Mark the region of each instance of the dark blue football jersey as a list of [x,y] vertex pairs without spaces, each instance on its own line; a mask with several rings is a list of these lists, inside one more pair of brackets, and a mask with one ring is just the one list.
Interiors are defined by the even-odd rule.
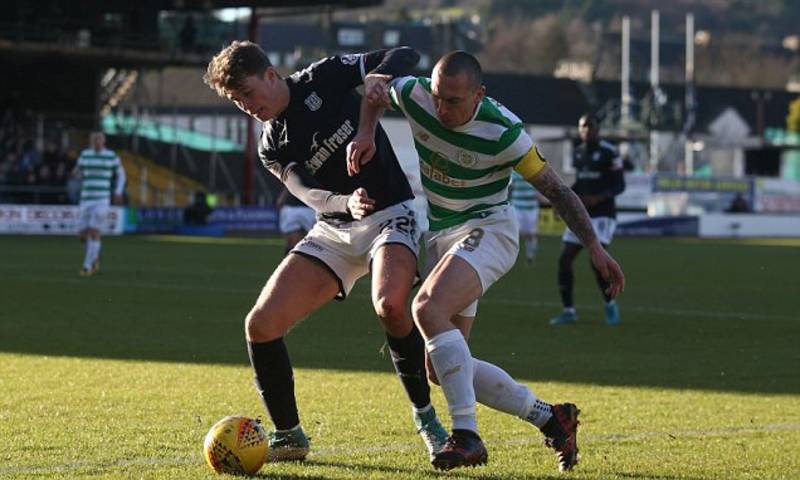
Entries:
[[607,194],[609,198],[598,204],[587,208],[590,217],[607,217],[616,218],[616,206],[614,196],[622,192],[624,188],[623,166],[621,158],[615,146],[605,141],[601,140],[581,144],[576,147],[573,154],[573,166],[576,172],[576,180],[571,189],[579,195],[586,195]]
[[[300,165],[299,171],[305,184],[338,194],[349,195],[360,186],[366,189],[368,195],[376,201],[376,211],[412,198],[414,194],[385,133],[379,123],[376,129],[376,152],[371,161],[361,167],[360,173],[352,177],[348,176],[346,166],[346,147],[357,132],[362,97],[354,90],[363,83],[364,75],[376,68],[384,58],[386,50],[366,53],[328,57],[286,78],[290,93],[290,101],[285,111],[278,117],[265,123],[260,138],[259,157],[265,167],[280,179],[284,170],[292,163]],[[336,223],[353,221],[348,212],[320,214],[322,220]]]

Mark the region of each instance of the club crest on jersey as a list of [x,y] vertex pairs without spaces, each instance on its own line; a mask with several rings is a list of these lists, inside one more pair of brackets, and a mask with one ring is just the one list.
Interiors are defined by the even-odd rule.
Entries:
[[464,151],[465,150],[460,150],[457,155],[457,163],[458,163],[466,167],[472,167],[476,165],[478,161],[475,155],[470,152]]
[[599,151],[595,151],[592,156],[592,160],[596,162],[601,160],[601,152]]
[[318,96],[316,92],[312,92],[305,100],[304,102],[308,108],[312,111],[317,111],[321,107],[323,103],[322,99]]
[[346,65],[354,65],[359,61],[360,55],[356,54],[347,54],[340,57],[342,63]]

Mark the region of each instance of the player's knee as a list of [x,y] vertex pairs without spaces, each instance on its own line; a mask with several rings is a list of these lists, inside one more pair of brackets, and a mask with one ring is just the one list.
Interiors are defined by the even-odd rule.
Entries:
[[414,320],[423,333],[430,331],[428,327],[436,322],[443,314],[440,309],[427,292],[421,291],[416,296],[412,304],[412,312]]
[[282,322],[277,321],[278,319],[267,315],[267,309],[258,307],[254,307],[248,314],[245,319],[245,331],[248,342],[265,342],[270,341],[285,335],[286,329],[281,327]]
[[429,312],[430,306],[430,298],[425,292],[421,291],[413,298],[411,309],[413,317],[417,323]]
[[374,309],[387,331],[392,335],[396,337],[402,337],[408,334],[408,330],[410,330],[410,323],[405,311],[405,301],[389,296],[380,295],[373,302]]
[[402,311],[402,306],[399,302],[387,295],[379,295],[373,299],[373,304],[376,314],[382,319],[390,319],[398,316]]

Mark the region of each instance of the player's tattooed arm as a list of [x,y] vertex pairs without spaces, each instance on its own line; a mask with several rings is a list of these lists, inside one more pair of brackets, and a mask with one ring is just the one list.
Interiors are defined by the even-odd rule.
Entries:
[[538,191],[548,199],[564,220],[568,226],[588,249],[592,263],[604,279],[610,283],[606,292],[612,299],[624,290],[625,282],[624,274],[618,263],[606,252],[594,233],[589,215],[580,199],[569,187],[564,184],[552,168],[548,165],[528,180]]
[[560,178],[552,168],[548,165],[537,174],[528,180],[543,196],[547,198],[570,229],[581,241],[586,247],[598,240],[593,229],[589,215],[580,199]]

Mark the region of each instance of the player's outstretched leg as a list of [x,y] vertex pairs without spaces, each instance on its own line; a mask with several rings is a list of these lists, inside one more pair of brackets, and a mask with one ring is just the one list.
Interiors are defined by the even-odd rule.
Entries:
[[[245,324],[248,352],[255,375],[256,387],[275,427],[275,431],[270,434],[269,461],[303,460],[309,452],[309,441],[301,426],[295,397],[293,369],[283,337],[293,325],[332,299],[339,289],[337,280],[323,267],[311,260],[298,255],[288,255],[271,276],[245,320]],[[296,298],[302,298],[304,302],[297,302]]]
[[555,449],[559,458],[559,469],[569,470],[577,461],[577,447],[576,438],[578,409],[572,404],[552,405],[539,399],[526,385],[517,382],[499,366],[474,358],[474,381],[476,396],[479,403],[499,411],[520,417],[544,433],[547,445]]
[[545,425],[541,429],[545,436],[545,445],[555,450],[558,458],[558,466],[560,471],[567,471],[573,468],[578,462],[577,429],[579,424],[578,417],[580,412],[574,404],[570,403],[558,404],[552,406],[552,415]]

